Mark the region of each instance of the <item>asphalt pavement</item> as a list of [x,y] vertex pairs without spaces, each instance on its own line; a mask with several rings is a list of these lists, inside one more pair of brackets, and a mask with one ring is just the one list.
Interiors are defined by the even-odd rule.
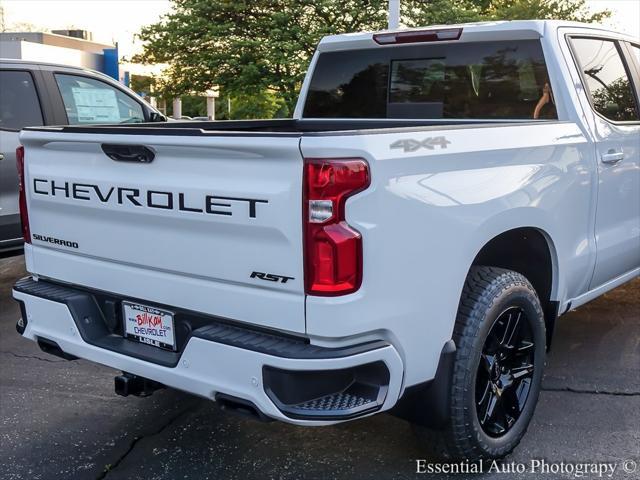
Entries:
[[[0,479],[233,479],[346,479],[427,478],[417,472],[419,459],[427,463],[435,461],[428,448],[416,439],[408,422],[384,414],[332,427],[297,427],[276,422],[262,423],[222,411],[214,402],[171,390],[162,390],[147,398],[119,397],[113,391],[114,370],[82,360],[70,362],[46,354],[16,333],[15,323],[21,313],[11,297],[11,285],[25,274],[23,256],[0,258]],[[484,475],[462,474],[452,478],[510,479],[515,478],[578,478],[577,469],[589,470],[582,478],[600,478],[589,466],[596,462],[615,466],[615,470],[602,471],[602,478],[640,478],[640,280],[636,280],[559,319],[536,414],[521,445],[503,464],[483,464]],[[457,467],[461,472],[474,467],[462,464]]]

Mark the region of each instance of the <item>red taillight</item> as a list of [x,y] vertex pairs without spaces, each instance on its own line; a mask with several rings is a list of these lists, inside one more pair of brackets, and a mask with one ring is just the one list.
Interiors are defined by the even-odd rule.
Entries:
[[410,43],[433,42],[452,40],[458,40],[461,36],[463,28],[444,28],[446,29],[422,30],[415,30],[399,32],[382,33],[373,35],[373,40],[380,45]]
[[16,164],[18,172],[19,184],[19,208],[23,237],[25,242],[31,244],[31,238],[28,215],[26,199],[26,191],[24,169],[24,146],[19,146],[16,150]]
[[365,160],[358,158],[332,159],[315,159],[305,159],[304,172],[304,227],[305,285],[306,293],[310,295],[332,296],[348,294],[358,290],[362,281],[362,238],[359,232],[348,225],[345,218],[345,205],[347,198],[367,188],[370,182],[368,165]]

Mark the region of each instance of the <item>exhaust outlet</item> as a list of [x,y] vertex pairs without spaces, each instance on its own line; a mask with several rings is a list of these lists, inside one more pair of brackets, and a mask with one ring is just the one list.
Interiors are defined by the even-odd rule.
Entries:
[[252,418],[264,422],[271,422],[273,419],[263,414],[251,401],[218,392],[215,396],[215,400],[223,410],[232,412],[239,415]]

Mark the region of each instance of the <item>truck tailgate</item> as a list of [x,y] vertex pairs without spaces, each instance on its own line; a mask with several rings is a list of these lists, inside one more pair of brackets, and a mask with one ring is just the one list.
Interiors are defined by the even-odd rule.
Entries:
[[[186,308],[213,315],[294,332],[305,332],[302,237],[302,160],[297,135],[270,134],[178,136],[65,133],[46,131],[24,131],[20,139],[25,148],[25,180],[32,244],[27,253],[27,267],[34,274],[160,304]],[[156,155],[151,162],[111,159],[103,150],[104,145],[146,146]]]

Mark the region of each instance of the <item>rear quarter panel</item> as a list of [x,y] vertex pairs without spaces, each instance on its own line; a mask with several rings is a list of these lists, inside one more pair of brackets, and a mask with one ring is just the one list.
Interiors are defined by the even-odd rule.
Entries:
[[[306,297],[307,332],[319,341],[324,337],[347,337],[366,331],[376,332],[395,344],[406,362],[405,386],[433,378],[443,344],[451,337],[464,280],[475,256],[486,243],[499,234],[517,227],[536,227],[547,237],[554,261],[553,299],[570,298],[586,290],[593,268],[593,202],[596,185],[592,148],[577,124],[568,122],[543,123],[502,126],[435,128],[400,132],[334,135],[330,140],[322,136],[303,136],[301,146],[304,157],[363,157],[369,162],[372,182],[369,189],[347,201],[347,220],[363,235],[364,265],[362,288],[354,294],[335,298]],[[421,147],[413,151],[391,147],[397,140],[422,142],[432,137],[446,137],[446,147]]]

